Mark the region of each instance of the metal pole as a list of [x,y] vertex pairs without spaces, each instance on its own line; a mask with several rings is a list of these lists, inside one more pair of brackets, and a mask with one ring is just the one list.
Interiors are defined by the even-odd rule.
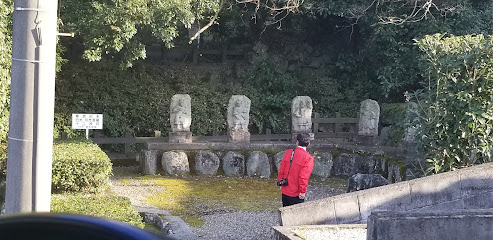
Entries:
[[41,61],[38,74],[35,95],[35,120],[34,124],[36,129],[34,137],[33,176],[33,212],[49,212],[51,199],[52,165],[53,143],[54,110],[55,98],[55,84],[56,62],[57,22],[57,0],[38,0],[38,20],[39,43],[38,47],[39,51],[39,56]]
[[7,166],[6,209],[6,214],[36,211],[49,211],[50,207],[51,187],[51,172],[53,133],[54,89],[56,42],[56,18],[57,0],[16,0],[14,3],[11,90],[10,113],[9,145]]
[[[6,195],[5,210],[6,214],[32,211],[32,167],[33,145],[33,113],[34,91],[34,78],[37,66],[40,63],[36,57],[35,51],[36,43],[32,31],[35,25],[36,12],[20,10],[14,10],[13,17],[13,34],[12,55],[10,113],[9,126],[7,172]],[[16,0],[14,3],[14,9],[21,8],[36,8],[37,0]]]

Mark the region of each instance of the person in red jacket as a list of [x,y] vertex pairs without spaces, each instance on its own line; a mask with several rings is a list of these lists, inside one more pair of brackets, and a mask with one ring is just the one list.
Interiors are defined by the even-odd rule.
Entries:
[[[281,162],[277,179],[279,187],[281,185],[282,201],[283,207],[289,206],[295,204],[304,202],[309,179],[313,169],[313,158],[311,154],[306,151],[306,149],[310,143],[310,136],[307,134],[297,134],[297,147],[291,150],[287,150]],[[282,179],[287,180],[287,185],[284,185]],[[291,156],[293,158],[290,165]]]

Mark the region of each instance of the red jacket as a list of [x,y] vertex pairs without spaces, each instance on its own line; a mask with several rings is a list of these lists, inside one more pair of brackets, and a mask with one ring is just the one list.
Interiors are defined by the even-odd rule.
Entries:
[[301,193],[306,193],[306,189],[308,185],[308,181],[310,176],[313,169],[313,158],[310,153],[309,153],[301,147],[297,147],[294,154],[291,167],[289,166],[292,150],[287,150],[281,162],[277,179],[278,182],[283,178],[287,178],[288,184],[287,186],[282,186],[281,189],[282,194],[293,197],[297,196]]

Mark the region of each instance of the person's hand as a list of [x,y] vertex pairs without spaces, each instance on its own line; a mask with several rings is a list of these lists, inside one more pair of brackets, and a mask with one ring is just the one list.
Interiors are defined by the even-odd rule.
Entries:
[[305,199],[305,197],[306,193],[300,193],[299,196],[300,199]]

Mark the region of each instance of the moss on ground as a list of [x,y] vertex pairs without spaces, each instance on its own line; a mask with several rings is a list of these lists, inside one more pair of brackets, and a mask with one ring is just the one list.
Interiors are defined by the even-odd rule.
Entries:
[[192,226],[199,226],[203,224],[203,220],[200,218],[199,213],[215,209],[243,211],[275,211],[280,205],[280,196],[279,189],[276,185],[274,179],[251,179],[205,176],[167,177],[156,177],[144,176],[136,179],[161,188],[146,200],[148,202],[160,208],[168,210],[174,215],[180,216],[185,221]]
[[[169,211],[173,216],[179,216],[191,226],[198,227],[202,225],[204,220],[199,215],[213,211],[247,211],[251,212],[260,211],[270,211],[275,212],[281,205],[281,196],[279,188],[275,183],[275,178],[268,179],[248,178],[238,178],[219,176],[187,176],[175,177],[151,176],[129,177],[135,181],[139,181],[141,185],[152,185],[156,187],[151,195],[146,201],[161,209]],[[346,189],[347,179],[334,177],[323,179],[312,176],[310,183],[321,185],[332,188]],[[130,183],[129,179],[122,178],[120,181],[125,184]]]
[[344,176],[332,176],[328,178],[323,178],[316,176],[312,175],[310,179],[310,184],[314,184],[321,185],[325,187],[339,189],[346,190],[347,188],[348,177]]

